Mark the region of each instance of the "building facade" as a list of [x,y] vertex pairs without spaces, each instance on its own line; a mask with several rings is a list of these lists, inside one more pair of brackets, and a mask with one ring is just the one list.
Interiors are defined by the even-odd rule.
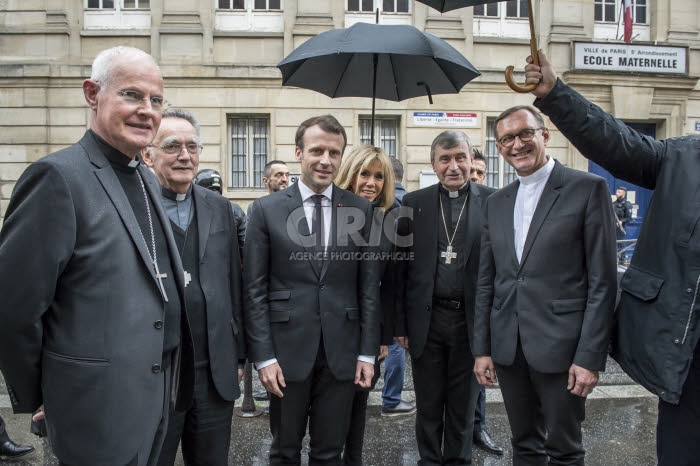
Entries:
[[[399,102],[377,100],[375,142],[406,165],[404,183],[410,191],[431,180],[429,149],[433,138],[444,128],[463,128],[488,157],[490,186],[502,187],[514,179],[514,173],[505,166],[495,150],[493,119],[507,106],[532,103],[532,95],[512,93],[503,80],[503,69],[514,64],[517,81],[522,82],[524,61],[530,50],[526,0],[511,0],[442,14],[414,0],[0,0],[0,213],[3,217],[15,182],[27,165],[47,154],[77,141],[88,126],[88,109],[82,96],[81,81],[90,75],[90,64],[98,51],[116,45],[132,45],[153,54],[161,66],[165,81],[165,97],[172,105],[192,110],[201,121],[205,147],[201,157],[201,168],[215,168],[223,175],[226,196],[244,206],[266,192],[261,183],[262,168],[269,159],[287,160],[293,174],[300,169],[294,158],[294,133],[301,120],[323,113],[333,113],[347,129],[350,146],[369,141],[371,98],[330,98],[309,90],[283,87],[277,63],[304,41],[325,30],[348,27],[358,21],[373,22],[378,8],[380,24],[409,24],[445,40],[467,57],[483,75],[466,85],[458,95],[435,95],[431,106],[426,96]],[[700,134],[700,3],[695,0],[632,0],[633,31],[630,45],[622,42],[621,0],[533,0],[537,42],[554,63],[563,80],[608,111],[660,139],[687,134]],[[565,164],[583,170],[596,170],[554,130],[549,152]]]

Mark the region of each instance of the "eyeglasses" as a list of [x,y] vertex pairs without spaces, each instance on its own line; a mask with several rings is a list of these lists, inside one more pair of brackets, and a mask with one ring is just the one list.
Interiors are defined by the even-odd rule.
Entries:
[[161,113],[167,109],[170,105],[163,97],[155,96],[146,97],[144,94],[136,90],[120,90],[111,87],[109,88],[115,90],[118,96],[120,96],[123,101],[129,105],[135,107],[146,107],[148,102],[150,102],[150,106],[153,111]]
[[186,148],[187,152],[191,155],[197,155],[203,150],[203,146],[199,144],[195,143],[189,143],[184,145],[180,143],[175,142],[159,146],[155,146],[167,154],[172,155],[177,155],[181,153],[183,146]]
[[521,130],[518,134],[514,135],[507,135],[497,140],[498,144],[504,147],[508,148],[513,146],[515,142],[515,138],[517,137],[523,142],[527,142],[531,141],[534,137],[537,130],[542,130],[547,129],[544,127],[537,128],[528,128]]

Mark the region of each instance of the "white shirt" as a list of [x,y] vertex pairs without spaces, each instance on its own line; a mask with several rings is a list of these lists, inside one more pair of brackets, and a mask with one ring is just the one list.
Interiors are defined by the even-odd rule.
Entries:
[[555,163],[553,158],[549,157],[546,164],[531,175],[522,177],[518,176],[520,183],[516,197],[513,220],[514,226],[514,235],[516,254],[519,262],[520,262],[530,225],[536,208],[545,186],[554,167]]
[[332,206],[331,202],[334,184],[332,184],[321,193],[317,193],[313,191],[300,180],[297,181],[302,200],[306,218],[310,232],[312,231],[313,217],[315,207],[315,203],[311,196],[318,194],[322,194],[323,196],[321,203],[323,211],[323,218],[324,224],[323,229],[325,250],[329,242],[328,240],[331,232],[332,214]]
[[[332,215],[332,206],[331,202],[334,184],[332,184],[322,193],[317,193],[313,191],[308,187],[299,179],[297,182],[301,196],[306,218],[310,233],[312,230],[313,215],[315,207],[315,202],[311,197],[317,194],[321,194],[324,196],[321,202],[323,211],[324,229],[324,243],[327,247],[331,229]],[[255,363],[256,370],[259,370],[278,361],[274,358],[268,360]],[[358,355],[358,360],[372,364],[375,364],[375,356],[362,355]]]

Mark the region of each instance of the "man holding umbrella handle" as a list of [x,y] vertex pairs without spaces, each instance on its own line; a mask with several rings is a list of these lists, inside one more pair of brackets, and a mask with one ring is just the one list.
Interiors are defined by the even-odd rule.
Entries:
[[[641,135],[595,105],[558,79],[555,70],[545,55],[540,50],[538,66],[529,58],[525,70],[527,83],[536,84],[533,94],[537,97],[534,105],[542,111],[583,156],[599,164],[617,178],[654,191],[654,197],[644,218],[631,262],[620,282],[621,293],[612,334],[612,356],[634,380],[659,396],[657,432],[657,454],[659,466],[695,465],[700,454],[700,395],[700,327],[697,323],[700,283],[698,268],[700,261],[700,210],[698,206],[700,180],[696,175],[700,169],[700,138],[693,136],[674,137],[661,141]],[[659,245],[665,245],[664,253],[659,251]]]

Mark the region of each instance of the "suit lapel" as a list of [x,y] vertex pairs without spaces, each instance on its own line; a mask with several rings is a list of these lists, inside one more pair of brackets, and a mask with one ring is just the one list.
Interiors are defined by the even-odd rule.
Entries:
[[[332,252],[336,251],[337,245],[337,206],[342,204],[345,192],[345,190],[333,185],[333,193],[331,201],[331,209],[332,213],[331,222],[331,230],[328,239],[327,251],[329,258]],[[324,278],[330,264],[331,260],[324,260],[320,274],[320,279]]]
[[94,172],[117,211],[141,258],[155,283],[157,283],[153,267],[145,241],[135,216],[124,191],[113,169],[97,144],[93,141],[92,137],[85,137],[82,142],[92,163],[97,167]]
[[[434,184],[426,193],[426,195],[419,199],[416,206],[417,212],[414,212],[413,227],[415,233],[413,238],[427,238],[424,244],[431,245],[438,245],[438,228],[444,228],[441,217],[439,219],[439,193],[438,184]],[[437,255],[434,251],[427,251],[426,256],[430,262],[427,265],[435,276],[437,260],[439,259],[439,250]]]
[[[498,226],[505,238],[505,244],[507,245],[508,253],[515,268],[519,267],[515,246],[514,231],[514,214],[515,202],[520,181],[516,181],[502,189],[504,196],[501,200],[501,205],[495,210],[505,214],[499,216],[497,222]],[[491,235],[495,234],[492,228]]]
[[475,240],[480,236],[480,216],[482,199],[476,183],[470,183],[468,205],[467,230],[464,245],[464,253],[466,258],[465,265],[466,266],[469,260],[471,250]]
[[211,225],[213,219],[211,214],[212,210],[207,198],[209,192],[205,190],[198,190],[193,188],[193,200],[195,204],[195,209],[198,231],[199,257],[200,261],[203,260],[206,249],[207,242],[210,235]]
[[136,168],[141,174],[144,181],[144,185],[152,201],[158,221],[160,221],[163,228],[167,244],[173,272],[175,276],[175,282],[182,301],[184,296],[184,273],[181,260],[177,246],[175,242],[170,220],[162,206],[161,199],[161,188],[152,172],[150,172],[144,165],[140,165]]
[[521,269],[525,262],[541,227],[551,210],[559,195],[558,189],[562,183],[563,172],[559,163],[556,161],[553,170],[545,186],[532,218],[522,253],[520,264]]

